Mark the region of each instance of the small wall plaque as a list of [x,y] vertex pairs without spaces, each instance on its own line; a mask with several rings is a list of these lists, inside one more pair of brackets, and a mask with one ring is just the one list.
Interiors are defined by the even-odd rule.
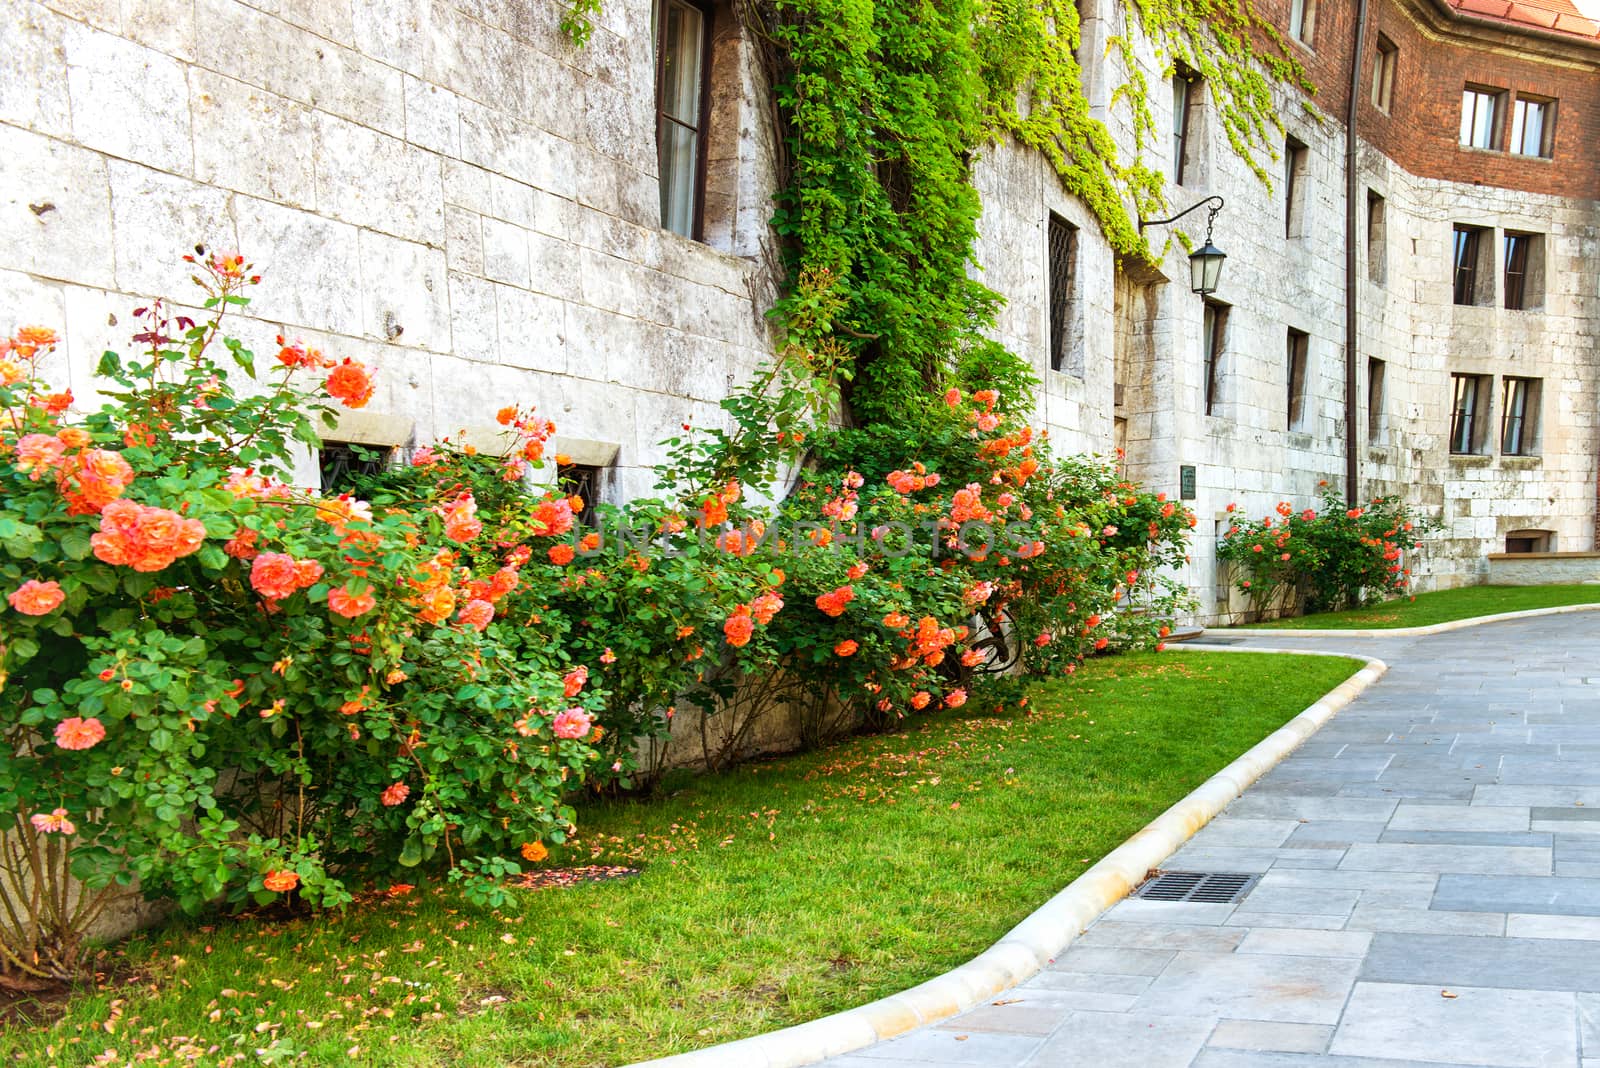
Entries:
[[1196,500],[1196,468],[1192,465],[1180,465],[1180,500]]

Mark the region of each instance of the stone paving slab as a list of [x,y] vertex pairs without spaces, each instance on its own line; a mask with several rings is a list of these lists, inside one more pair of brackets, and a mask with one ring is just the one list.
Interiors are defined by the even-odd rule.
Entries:
[[1145,1068],[1600,1068],[1600,701],[1580,679],[1600,679],[1600,613],[1502,622],[1430,637],[1344,638],[1256,634],[1239,644],[1356,653],[1385,659],[1390,673],[1169,857],[1162,868],[1257,873],[1260,882],[1237,904],[1166,903],[1129,898],[1110,909],[1044,972],[989,1004],[912,1035],[825,1062],[831,1068],[980,1064],[1006,1068],[1136,1065]]

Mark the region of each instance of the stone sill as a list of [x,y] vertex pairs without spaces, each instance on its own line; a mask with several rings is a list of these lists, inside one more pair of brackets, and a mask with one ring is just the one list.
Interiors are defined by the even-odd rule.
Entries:
[[1542,455],[1502,455],[1500,458],[1503,466],[1512,469],[1529,469],[1542,467]]
[[1450,466],[1463,468],[1476,467],[1487,467],[1492,465],[1495,456],[1488,454],[1459,454],[1451,453],[1449,457]]
[[1600,551],[1558,551],[1554,552],[1504,553],[1490,553],[1485,556],[1489,561],[1515,561],[1569,559],[1595,559],[1600,560]]

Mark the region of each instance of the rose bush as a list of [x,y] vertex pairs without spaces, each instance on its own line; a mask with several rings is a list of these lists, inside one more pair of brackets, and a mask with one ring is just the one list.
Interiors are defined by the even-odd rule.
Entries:
[[[26,327],[0,346],[0,583],[9,606],[0,635],[0,803],[13,822],[0,846],[0,974],[69,976],[80,963],[85,928],[131,884],[188,908],[290,895],[315,906],[343,903],[348,879],[440,858],[461,874],[500,875],[523,845],[564,839],[572,817],[562,798],[594,758],[588,725],[602,698],[591,688],[571,685],[557,646],[505,648],[496,615],[529,552],[512,545],[480,546],[472,495],[457,485],[379,510],[353,496],[326,498],[286,485],[294,443],[316,444],[315,418],[332,416],[329,398],[356,408],[373,393],[367,369],[282,339],[271,370],[257,374],[254,355],[220,328],[255,279],[239,256],[198,256],[210,322],[190,322],[157,304],[139,311],[141,358],[102,358],[104,405],[88,415],[73,415],[73,396],[46,385],[54,334]],[[257,385],[245,396],[212,356],[220,346]]]
[[[447,867],[479,901],[505,901],[500,877],[543,859],[572,829],[567,799],[584,780],[629,787],[656,770],[640,740],[668,734],[679,706],[697,707],[710,764],[734,757],[759,716],[784,707],[811,743],[845,727],[883,728],[919,711],[1009,696],[1019,675],[1072,671],[1087,654],[1160,640],[1183,594],[1172,578],[1194,516],[1121,480],[1100,460],[1058,460],[996,390],[953,387],[914,432],[833,426],[841,356],[828,331],[837,304],[824,277],[790,311],[787,343],[755,383],[724,401],[730,428],[693,431],[669,442],[655,497],[600,508],[597,530],[577,522],[588,503],[536,484],[555,426],[522,404],[500,410],[508,448],[494,457],[445,440],[330,497],[289,485],[295,444],[318,445],[315,420],[373,397],[367,369],[281,337],[269,372],[221,324],[256,278],[232,255],[199,258],[210,321],[195,324],[156,305],[140,311],[142,357],[102,359],[104,404],[85,416],[45,384],[54,335],[33,327],[16,333],[0,358],[0,579],[8,607],[0,637],[0,801],[14,824],[0,848],[3,973],[61,977],[78,965],[85,927],[131,884],[192,910],[217,901],[343,904],[349,882],[431,862]],[[247,393],[230,385],[231,369],[258,380]]]
[[[659,468],[658,497],[598,508],[598,530],[582,529],[573,518],[585,506],[553,489],[527,495],[497,475],[496,462],[447,445],[429,451],[407,469],[381,473],[363,490],[379,503],[470,485],[489,530],[482,544],[529,544],[534,554],[503,608],[528,655],[552,640],[603,681],[608,700],[601,717],[602,774],[634,785],[639,737],[666,734],[680,705],[721,718],[704,756],[715,766],[735,755],[758,716],[783,707],[797,717],[801,740],[814,742],[843,727],[884,727],[925,708],[955,707],[1021,674],[1068,672],[1092,652],[1158,643],[1186,597],[1173,577],[1195,518],[1185,508],[1129,485],[1101,460],[1054,460],[1042,438],[1011,412],[997,391],[950,389],[938,418],[919,421],[916,431],[831,428],[833,356],[824,328],[832,306],[820,281],[810,320],[789,319],[790,342],[754,384],[723,402],[733,427],[688,434],[669,442],[670,460]],[[521,410],[507,409],[502,421],[545,439],[551,428]]]
[[[1297,510],[1287,502],[1279,502],[1273,514],[1256,521],[1237,516],[1230,524],[1218,546],[1218,558],[1234,566],[1236,586],[1250,597],[1253,611],[1259,614],[1273,608],[1286,613],[1298,605],[1307,612],[1336,610],[1408,590],[1412,573],[1406,554],[1414,552],[1433,525],[1397,497],[1377,497],[1365,506],[1349,508],[1340,495],[1324,485],[1320,513],[1312,508]],[[1229,514],[1237,514],[1236,505],[1229,504]]]

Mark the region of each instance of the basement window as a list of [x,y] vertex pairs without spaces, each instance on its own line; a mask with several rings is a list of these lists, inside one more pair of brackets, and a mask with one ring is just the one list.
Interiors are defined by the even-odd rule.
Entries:
[[582,502],[582,508],[574,511],[574,517],[580,525],[594,528],[597,524],[596,505],[602,493],[606,468],[597,465],[571,463],[557,465],[556,486],[561,493],[569,497],[578,497]]
[[326,497],[352,491],[359,481],[378,475],[390,466],[395,451],[394,447],[350,442],[324,441],[318,452],[321,491]]
[[1553,551],[1555,532],[1541,529],[1524,529],[1509,531],[1505,538],[1505,552],[1509,554],[1540,553]]

